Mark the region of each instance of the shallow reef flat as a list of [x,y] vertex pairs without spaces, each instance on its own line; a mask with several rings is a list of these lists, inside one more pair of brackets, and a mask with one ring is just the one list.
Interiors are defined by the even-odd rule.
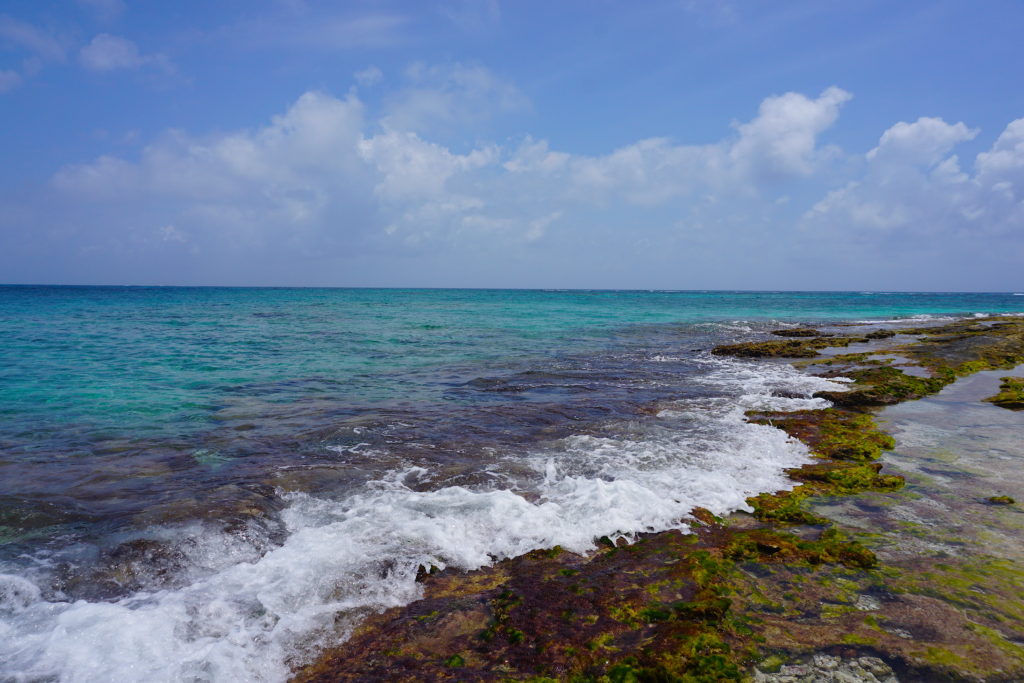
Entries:
[[380,680],[537,681],[1024,681],[1024,511],[1015,501],[1024,497],[1022,415],[985,402],[1007,370],[1024,363],[1024,317],[993,317],[911,328],[866,326],[831,330],[833,337],[809,334],[715,348],[716,354],[799,364],[809,373],[850,379],[848,391],[823,393],[833,408],[788,412],[750,412],[747,419],[779,428],[808,445],[814,461],[789,471],[794,488],[749,498],[750,511],[721,518],[699,508],[692,512],[691,535],[673,531],[642,535],[632,544],[602,539],[600,549],[584,557],[556,548],[531,552],[472,572],[421,568],[422,600],[368,617],[350,637],[295,674],[296,681]]
[[1002,377],[999,389],[999,394],[983,399],[1004,408],[1012,410],[1024,410],[1024,377]]

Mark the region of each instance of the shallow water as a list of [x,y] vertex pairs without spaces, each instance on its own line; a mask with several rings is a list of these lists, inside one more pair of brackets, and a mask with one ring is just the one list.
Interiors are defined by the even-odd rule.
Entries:
[[749,494],[789,486],[782,469],[805,461],[806,449],[772,428],[744,423],[744,409],[824,406],[810,395],[835,383],[799,373],[786,364],[745,362],[709,356],[714,344],[755,337],[780,325],[1018,311],[1020,299],[996,294],[737,293],[75,288],[0,287],[0,453],[0,677],[34,680],[281,680],[325,639],[341,637],[364,613],[415,599],[419,565],[472,567],[555,543],[585,553],[598,536],[685,527],[686,514],[698,504],[720,514],[742,508]]
[[908,484],[901,492],[867,494],[848,501],[838,499],[819,507],[823,514],[868,531],[887,528],[886,535],[870,542],[890,562],[929,560],[990,558],[1018,563],[1024,561],[1024,549],[1019,541],[1024,533],[1024,512],[1019,505],[992,505],[987,499],[993,496],[1008,496],[1019,502],[1024,500],[1024,412],[1007,410],[982,400],[998,393],[999,377],[1024,374],[1024,365],[1012,370],[985,371],[963,378],[933,396],[885,408],[879,416],[879,425],[896,439],[896,449],[884,455],[886,471],[905,475]]

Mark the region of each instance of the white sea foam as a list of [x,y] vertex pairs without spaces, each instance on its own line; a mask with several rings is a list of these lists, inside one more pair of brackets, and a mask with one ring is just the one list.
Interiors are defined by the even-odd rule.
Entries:
[[[955,316],[931,314],[918,314],[916,315],[898,318],[872,319],[857,320],[852,322],[860,324],[893,324],[925,321],[925,322],[958,320],[961,316]],[[988,314],[972,314],[978,317],[982,317]]]
[[[966,316],[958,316],[927,314],[921,314],[902,318],[884,319],[870,319],[853,321],[859,324],[895,324],[924,321],[925,322],[934,322],[953,321],[962,319]],[[969,317],[977,318],[994,317],[1012,317],[1024,314],[1021,312],[1006,312],[1000,313],[978,312],[969,313]]]
[[728,389],[731,396],[667,405],[653,421],[623,426],[618,436],[575,435],[516,457],[532,466],[533,478],[519,476],[513,489],[477,490],[454,486],[422,491],[433,474],[419,467],[394,471],[339,502],[290,493],[284,517],[289,533],[283,544],[260,556],[247,553],[228,537],[209,534],[201,548],[218,559],[183,588],[139,593],[113,602],[45,601],[38,587],[23,578],[0,574],[0,678],[13,680],[118,681],[281,681],[325,639],[343,637],[364,613],[413,601],[420,593],[415,577],[419,565],[453,566],[468,569],[556,543],[581,554],[594,548],[594,539],[603,535],[631,537],[637,532],[686,527],[687,513],[697,505],[719,514],[747,507],[743,499],[756,492],[791,487],[782,470],[808,460],[807,449],[778,430],[745,422],[743,410],[811,408],[828,404],[809,397],[815,390],[841,388],[840,383],[799,373],[788,365],[705,358],[708,373],[697,381]]

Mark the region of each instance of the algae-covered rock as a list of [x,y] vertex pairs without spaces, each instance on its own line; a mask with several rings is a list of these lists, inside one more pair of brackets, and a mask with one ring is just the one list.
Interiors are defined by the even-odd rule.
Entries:
[[[748,498],[754,515],[736,514],[726,521],[699,509],[686,521],[696,533],[686,536],[674,531],[639,536],[635,543],[621,547],[605,539],[588,558],[557,549],[529,553],[473,572],[421,572],[424,599],[368,618],[352,637],[297,674],[300,681],[380,680],[399,681],[709,681],[885,680],[1024,680],[1024,655],[1016,651],[1020,629],[1003,617],[964,611],[980,600],[973,577],[951,598],[933,570],[879,565],[884,549],[875,530],[843,529],[818,514],[822,502],[866,491],[878,499],[903,486],[903,477],[882,473],[881,453],[895,446],[892,437],[877,429],[872,409],[933,394],[963,374],[1024,362],[1024,318],[964,321],[898,332],[922,338],[883,350],[816,361],[814,368],[853,380],[847,392],[822,392],[836,407],[820,410],[749,413],[749,420],[777,427],[809,446],[814,462],[787,471],[796,488]],[[860,337],[811,336],[809,327],[807,334],[777,334],[789,338],[716,347],[714,354],[747,358],[816,356],[821,349],[895,336],[885,329]],[[920,364],[932,376],[912,377],[883,360],[868,355],[894,351]],[[992,496],[989,504],[1013,504],[1007,496]],[[1024,579],[1013,573],[1014,587]]]
[[907,356],[939,372],[949,372],[959,377],[982,370],[1005,368],[1010,368],[1024,361],[1024,318],[987,318],[977,322],[960,321],[939,327],[900,330],[900,334],[916,334],[923,335],[920,342],[909,345],[902,350]]
[[835,409],[823,409],[782,412],[752,412],[748,416],[752,422],[774,426],[808,445],[815,454],[831,460],[867,461],[877,459],[883,450],[892,449],[895,445],[892,437],[877,429],[872,415]]
[[1012,410],[1024,410],[1024,377],[1001,377],[1000,392],[994,396],[984,399],[986,402],[990,402],[1000,407]]
[[810,337],[830,337],[834,335],[824,333],[812,328],[791,328],[787,329],[772,330],[771,334],[783,337],[803,338]]
[[855,408],[890,405],[919,398],[937,392],[955,379],[955,375],[949,374],[937,377],[922,378],[908,375],[898,368],[885,365],[866,368],[844,373],[855,381],[853,389],[846,391],[825,391],[816,393],[815,396],[825,398],[837,406]]
[[999,495],[997,496],[993,496],[986,499],[989,503],[996,505],[1013,505],[1016,501],[1012,497],[1004,495]]
[[711,350],[714,355],[730,356],[744,358],[766,358],[770,357],[793,358],[804,358],[815,357],[821,349],[832,347],[844,347],[852,343],[865,341],[864,337],[818,337],[809,338],[748,342],[718,346]]

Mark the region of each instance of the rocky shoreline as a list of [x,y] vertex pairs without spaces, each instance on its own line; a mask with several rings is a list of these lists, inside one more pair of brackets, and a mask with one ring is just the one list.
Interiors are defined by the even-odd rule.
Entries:
[[[748,414],[748,419],[777,427],[808,444],[815,462],[790,471],[795,489],[750,498],[753,514],[737,513],[725,520],[695,509],[691,536],[672,531],[645,535],[627,546],[604,539],[601,549],[584,558],[557,548],[534,552],[471,572],[423,570],[423,599],[367,618],[349,639],[297,672],[294,681],[383,680],[538,681],[1008,681],[1024,679],[1024,574],[1005,553],[989,552],[989,538],[1024,540],[1024,516],[1008,495],[1008,503],[968,497],[962,501],[913,472],[898,474],[878,459],[897,444],[876,417],[879,409],[935,394],[960,378],[983,371],[1012,368],[1024,361],[1024,318],[1005,316],[902,329],[849,328],[850,334],[825,335],[807,327],[779,331],[781,339],[717,347],[712,353],[775,362],[796,362],[817,375],[852,378],[848,391],[821,394],[835,405],[830,409]],[[953,506],[979,505],[976,538],[941,539],[941,525],[904,525],[890,513],[941,499]],[[918,552],[917,541],[955,551]]]

